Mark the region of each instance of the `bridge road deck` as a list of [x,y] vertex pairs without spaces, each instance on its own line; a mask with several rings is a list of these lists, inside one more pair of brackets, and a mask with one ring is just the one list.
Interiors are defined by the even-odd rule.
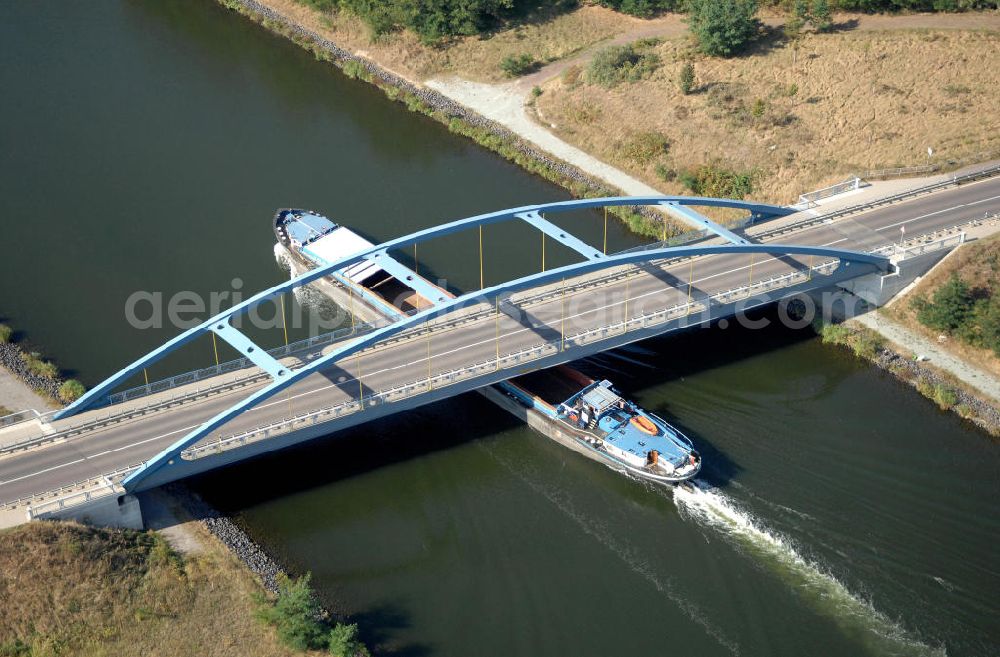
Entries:
[[[596,300],[595,291],[561,294],[558,285],[548,286],[550,296],[525,308],[535,326],[525,326],[502,313],[499,318],[502,351],[508,351],[549,339],[564,326],[567,333],[618,319],[624,314],[626,285],[630,317],[686,301],[688,275],[691,271],[693,298],[744,285],[749,278],[749,256],[706,256],[689,262],[658,263],[655,267],[633,267],[627,283],[622,279],[603,284],[599,301],[582,302],[583,295]],[[95,476],[145,460],[212,415],[262,385],[250,383],[236,391],[222,393],[58,443],[0,458],[0,501],[6,501]],[[870,246],[873,234],[885,245],[899,240],[899,226],[905,222],[908,237],[950,226],[1000,210],[1000,179],[990,179],[842,219],[864,225],[865,246]],[[227,424],[218,434],[236,433],[279,418],[308,411],[358,396],[357,357],[349,357],[339,370],[313,374],[286,391]],[[484,317],[457,330],[453,316],[430,323],[431,373],[495,357],[497,319],[489,313]],[[427,376],[426,337],[400,338],[391,344],[377,346],[361,354],[362,382],[367,393]],[[778,243],[833,245],[843,248],[859,248],[836,223],[813,226],[773,240]],[[791,270],[790,265],[773,257],[757,255],[752,266],[755,280]],[[56,430],[75,425],[117,409],[113,407],[91,411],[53,424]],[[538,294],[534,290],[516,294],[514,300]],[[671,289],[661,280],[665,275],[679,286]],[[128,404],[149,403],[145,398]],[[574,308],[564,315],[563,306]],[[605,278],[605,273],[589,277]]]

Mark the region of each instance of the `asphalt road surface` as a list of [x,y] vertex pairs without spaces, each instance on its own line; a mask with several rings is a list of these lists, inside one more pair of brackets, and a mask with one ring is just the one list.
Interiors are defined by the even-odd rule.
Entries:
[[[494,358],[499,347],[501,354],[529,347],[586,329],[621,321],[626,312],[632,317],[686,302],[689,292],[694,300],[760,279],[821,263],[798,257],[779,259],[767,256],[709,256],[683,262],[670,262],[633,268],[629,277],[606,283],[599,289],[563,293],[556,289],[546,299],[528,304],[521,322],[503,313],[486,312],[476,322],[450,328],[451,320],[438,320],[429,338],[422,336],[374,347],[321,373],[313,374],[222,427],[213,436],[234,434],[288,416],[312,411],[358,397],[360,387],[356,378],[359,366],[366,396],[377,391]],[[95,477],[147,459],[267,382],[219,394],[31,450],[0,457],[0,503]],[[953,188],[794,232],[767,242],[825,246],[866,251],[899,241],[903,225],[909,238],[1000,212],[1000,177]],[[57,430],[77,425],[109,412],[105,409],[85,413],[53,424]],[[145,403],[140,399],[121,407]]]

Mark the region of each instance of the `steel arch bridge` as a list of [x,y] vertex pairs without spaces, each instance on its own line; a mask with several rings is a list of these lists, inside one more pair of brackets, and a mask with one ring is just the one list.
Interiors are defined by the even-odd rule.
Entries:
[[[208,420],[159,453],[123,480],[122,485],[132,491],[141,481],[179,457],[180,453],[234,418],[313,373],[399,333],[481,301],[499,299],[502,295],[618,266],[693,256],[728,254],[802,255],[838,259],[843,263],[859,263],[888,272],[888,259],[877,255],[820,246],[755,244],[692,210],[690,206],[726,207],[749,211],[755,219],[790,215],[797,210],[780,206],[726,199],[676,196],[651,196],[647,197],[614,197],[568,201],[519,207],[457,220],[391,240],[309,271],[255,295],[188,330],[120,370],[55,415],[56,419],[68,417],[105,402],[111,391],[142,370],[205,333],[215,333],[272,378],[268,384]],[[394,262],[387,252],[468,229],[520,219],[583,256],[583,261],[533,274],[455,297],[437,296],[432,306],[341,344],[328,353],[296,369],[287,368],[232,325],[231,320],[268,301],[366,259],[387,267]],[[661,206],[666,212],[724,239],[726,244],[662,247],[607,255],[547,220],[541,215],[584,209],[619,206]]]

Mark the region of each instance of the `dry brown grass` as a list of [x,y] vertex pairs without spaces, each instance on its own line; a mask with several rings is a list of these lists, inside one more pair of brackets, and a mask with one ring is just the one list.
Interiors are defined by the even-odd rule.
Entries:
[[[1000,234],[966,244],[922,279],[909,293],[882,311],[911,330],[933,340],[937,340],[939,332],[928,328],[918,322],[911,301],[918,297],[930,299],[938,288],[949,279],[954,271],[973,288],[991,290],[993,294],[1000,294],[1000,271],[997,267],[1000,250]],[[1000,359],[992,351],[967,344],[956,338],[949,338],[940,344],[945,350],[993,374],[1000,377]]]
[[294,0],[261,0],[267,5],[345,48],[374,60],[382,66],[414,81],[445,73],[457,73],[468,79],[482,81],[497,81],[505,79],[499,64],[505,56],[526,53],[543,63],[561,59],[638,25],[641,21],[601,7],[587,6],[571,12],[540,16],[535,20],[481,37],[459,38],[436,46],[424,45],[413,32],[401,31],[373,38],[371,31],[359,18],[347,11],[321,12],[302,5]]
[[[681,183],[661,181],[654,173],[655,162],[640,165],[623,157],[615,147],[637,132],[660,131],[671,141],[670,154],[659,161],[675,171],[713,162],[732,169],[757,169],[760,174],[754,198],[786,203],[801,193],[842,179],[851,173],[876,168],[927,163],[927,146],[934,148],[932,162],[962,157],[1000,147],[1000,91],[1000,32],[899,30],[804,35],[796,45],[777,45],[732,61],[694,56],[686,38],[675,38],[656,47],[664,65],[648,79],[607,90],[595,85],[567,85],[558,78],[549,81],[535,104],[543,122],[553,124],[562,138],[668,192],[681,192]],[[685,58],[694,59],[697,81],[697,92],[685,97],[675,82]]]
[[36,522],[0,532],[0,646],[10,647],[18,639],[31,647],[30,655],[111,655],[122,657],[195,655],[272,657],[296,654],[279,645],[271,630],[253,618],[253,593],[260,589],[249,574],[223,547],[204,533],[205,552],[181,560],[156,533],[88,528],[74,523]]

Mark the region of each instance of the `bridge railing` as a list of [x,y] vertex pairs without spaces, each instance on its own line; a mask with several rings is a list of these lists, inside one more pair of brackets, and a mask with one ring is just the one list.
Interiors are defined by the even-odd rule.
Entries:
[[831,212],[807,218],[753,234],[754,239],[762,240],[786,234],[846,216],[886,205],[892,204],[906,199],[964,183],[1000,175],[1000,163],[979,170],[959,175],[955,175],[947,179],[898,193],[887,197],[883,197],[847,207]]
[[103,475],[82,480],[48,491],[32,493],[13,500],[0,503],[0,509],[11,509],[23,506],[28,508],[29,520],[43,513],[50,512],[111,494],[124,492],[118,484],[125,475],[138,468],[141,464],[132,464]]
[[0,417],[0,429],[15,425],[23,422],[50,417],[56,411],[50,411],[43,414],[34,409],[27,409]]
[[846,192],[859,189],[862,185],[863,181],[861,177],[855,176],[840,183],[800,195],[799,198],[800,204],[806,209],[814,207],[819,200],[832,197]]
[[[28,449],[47,443],[65,439],[179,404],[191,399],[197,399],[265,379],[265,375],[257,373],[245,378],[187,392],[176,397],[158,400],[149,405],[132,409],[123,415],[111,409],[107,414],[87,423],[59,432],[39,436],[13,444],[0,446],[0,454]],[[944,229],[913,237],[901,244],[887,245],[871,252],[894,257],[898,261],[935,250],[957,246],[964,241],[964,235],[958,232],[964,227],[1000,219],[999,213]],[[631,268],[623,267],[598,277],[584,279],[567,285],[558,292],[549,289],[517,297],[518,306],[528,308],[551,297],[554,293],[569,293],[621,280],[629,275]],[[802,279],[802,271],[757,281],[750,286],[743,286],[720,292],[712,297],[725,301],[738,298],[749,289],[764,291],[785,285],[789,277]],[[339,330],[280,347],[272,351],[283,356],[323,344],[332,343],[350,335],[350,331]],[[400,334],[386,342],[391,343],[410,339],[441,328],[436,325],[427,325]],[[486,315],[494,313],[492,309],[468,313],[450,320],[445,325],[476,321]],[[24,411],[17,414],[18,420],[43,418],[52,413],[41,415],[34,411]],[[836,267],[837,261],[831,260],[813,267],[811,271],[824,272]],[[371,329],[372,324],[358,328],[359,335]],[[173,379],[175,386],[180,378],[186,374]],[[206,372],[214,368],[207,368],[197,372]],[[145,390],[144,386],[134,390]]]
[[518,367],[558,352],[567,347],[584,345],[603,340],[611,336],[651,327],[705,310],[713,304],[727,304],[764,295],[767,292],[807,281],[815,274],[829,274],[840,266],[839,260],[831,260],[806,269],[774,276],[743,286],[650,312],[642,313],[599,327],[583,330],[554,341],[542,342],[461,368],[457,368],[374,392],[362,398],[344,401],[334,405],[288,417],[231,435],[200,443],[181,452],[181,457],[187,460],[201,458],[315,425],[321,424],[362,411],[367,407],[396,402],[477,377],[490,372]]
[[[115,404],[132,400],[227,373],[254,367],[253,362],[247,358],[240,358],[212,366],[180,374],[145,385],[135,387],[109,396],[109,404]],[[278,359],[322,345],[330,344],[353,336],[362,335],[385,324],[375,322],[357,324],[353,327],[346,327],[277,347],[267,351],[273,358]]]

